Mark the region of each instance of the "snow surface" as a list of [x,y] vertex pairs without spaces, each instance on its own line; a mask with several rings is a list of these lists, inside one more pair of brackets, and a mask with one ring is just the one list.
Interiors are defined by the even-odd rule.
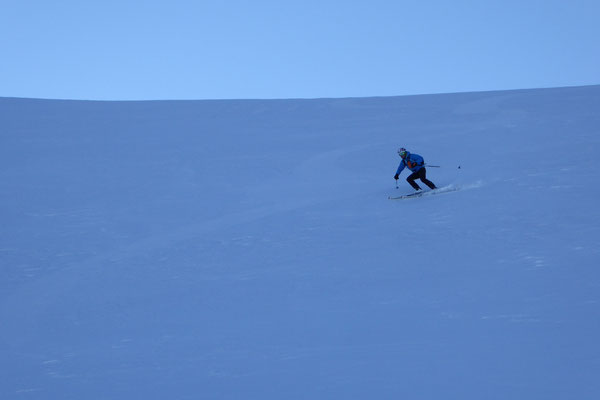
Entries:
[[[600,215],[598,211],[600,135],[600,86],[585,87],[386,98],[251,101],[100,102],[0,99],[0,399],[600,399]],[[457,192],[392,202],[387,197],[411,192],[404,171],[397,190],[393,178],[399,160],[395,150],[402,145],[442,168],[428,168],[428,177],[439,186],[461,187]]]

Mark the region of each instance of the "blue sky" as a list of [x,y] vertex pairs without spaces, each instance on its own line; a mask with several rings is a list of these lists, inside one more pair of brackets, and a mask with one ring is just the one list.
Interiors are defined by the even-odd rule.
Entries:
[[0,18],[0,96],[113,100],[160,99],[303,98],[383,96],[600,84],[600,54],[598,50],[600,2],[593,0],[423,1],[239,0],[194,1],[190,0],[111,0],[95,1],[73,0],[3,0]]

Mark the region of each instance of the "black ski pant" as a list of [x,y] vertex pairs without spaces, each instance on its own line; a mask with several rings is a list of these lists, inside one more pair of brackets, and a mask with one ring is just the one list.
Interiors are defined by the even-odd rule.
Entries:
[[422,168],[408,176],[407,179],[408,183],[416,190],[420,190],[421,189],[417,183],[414,180],[419,179],[426,185],[431,189],[436,189],[436,188],[435,184],[426,178],[426,169],[427,168],[423,167]]

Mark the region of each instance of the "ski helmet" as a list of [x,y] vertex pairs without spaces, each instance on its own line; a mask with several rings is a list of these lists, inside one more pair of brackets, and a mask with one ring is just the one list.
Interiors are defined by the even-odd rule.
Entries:
[[398,149],[398,153],[400,157],[404,158],[406,156],[407,150],[404,148],[402,147]]

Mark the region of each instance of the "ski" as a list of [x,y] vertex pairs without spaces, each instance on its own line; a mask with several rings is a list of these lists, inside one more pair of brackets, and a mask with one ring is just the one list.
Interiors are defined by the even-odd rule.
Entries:
[[407,199],[410,198],[420,197],[422,196],[424,192],[417,192],[413,193],[394,197],[391,196],[387,197],[391,200]]
[[445,187],[431,190],[427,191],[422,191],[404,195],[398,196],[389,196],[388,199],[393,200],[398,200],[416,198],[433,195],[451,192],[459,190],[459,187],[449,186],[450,187]]

